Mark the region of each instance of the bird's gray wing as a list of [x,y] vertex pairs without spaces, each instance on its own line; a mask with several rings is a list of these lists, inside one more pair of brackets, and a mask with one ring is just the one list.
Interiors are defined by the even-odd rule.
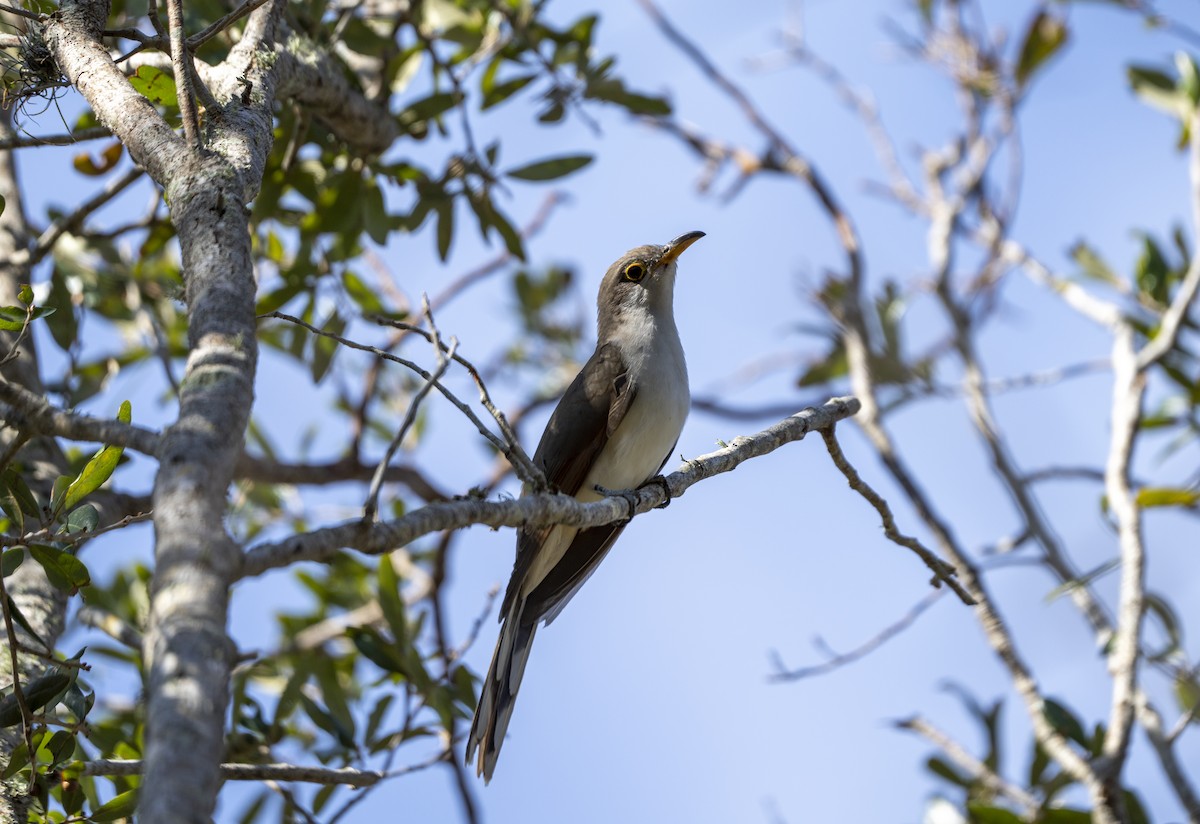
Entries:
[[[533,463],[542,470],[552,487],[567,495],[576,494],[601,450],[623,419],[637,390],[630,385],[628,370],[616,346],[607,344],[598,348],[568,388],[551,417],[533,458]],[[581,531],[562,560],[547,577],[546,581],[573,578],[591,561],[602,547],[592,546],[601,536],[588,533],[607,532],[604,548],[615,538],[621,526],[614,525]],[[543,528],[523,528],[518,535],[516,561],[500,614],[507,615],[512,602],[524,585],[524,580],[549,529]],[[523,612],[527,620],[536,620],[543,612],[535,607],[545,599],[532,599]],[[558,591],[562,587],[552,583],[551,589]],[[540,583],[534,592],[544,589]]]

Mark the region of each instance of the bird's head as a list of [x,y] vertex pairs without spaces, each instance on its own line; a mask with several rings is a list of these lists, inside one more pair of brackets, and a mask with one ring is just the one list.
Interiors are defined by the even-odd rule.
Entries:
[[634,248],[622,256],[610,266],[601,284],[598,300],[599,336],[602,341],[622,322],[640,314],[650,314],[660,319],[672,317],[673,294],[678,256],[694,242],[704,236],[705,232],[693,231],[681,235],[664,245],[647,245]]

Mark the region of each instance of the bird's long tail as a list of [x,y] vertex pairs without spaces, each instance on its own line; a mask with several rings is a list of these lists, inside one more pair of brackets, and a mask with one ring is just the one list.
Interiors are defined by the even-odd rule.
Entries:
[[[488,673],[483,683],[481,697],[473,720],[466,751],[466,761],[468,765],[475,760],[477,773],[484,777],[485,782],[490,782],[513,710],[516,698],[528,659],[538,622],[525,623],[523,613],[524,599],[516,598],[506,615]],[[474,757],[478,748],[478,758]]]

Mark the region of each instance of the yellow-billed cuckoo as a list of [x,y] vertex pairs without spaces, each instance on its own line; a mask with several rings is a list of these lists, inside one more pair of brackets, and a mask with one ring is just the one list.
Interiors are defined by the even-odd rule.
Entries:
[[[550,419],[532,460],[554,488],[583,502],[601,499],[598,489],[627,490],[641,486],[659,472],[674,449],[690,406],[686,364],[672,310],[678,256],[705,233],[693,230],[664,245],[637,246],[612,264],[602,280],[598,300],[598,341],[596,350],[566,391]],[[626,524],[617,523],[583,530],[571,527],[523,528],[518,532],[516,560],[501,610],[502,629],[471,729],[465,757],[470,764],[478,748],[477,772],[490,782],[539,622],[550,623],[594,571]]]

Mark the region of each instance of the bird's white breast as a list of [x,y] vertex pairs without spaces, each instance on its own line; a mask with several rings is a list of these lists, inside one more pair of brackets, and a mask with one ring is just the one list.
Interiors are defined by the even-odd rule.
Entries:
[[621,340],[624,358],[629,365],[630,383],[636,394],[622,421],[603,449],[576,497],[581,500],[598,500],[601,496],[593,491],[596,484],[611,490],[631,489],[640,485],[656,473],[679,437],[690,406],[687,372],[682,347],[672,321],[668,318],[664,328],[651,323],[638,324],[644,335]]

